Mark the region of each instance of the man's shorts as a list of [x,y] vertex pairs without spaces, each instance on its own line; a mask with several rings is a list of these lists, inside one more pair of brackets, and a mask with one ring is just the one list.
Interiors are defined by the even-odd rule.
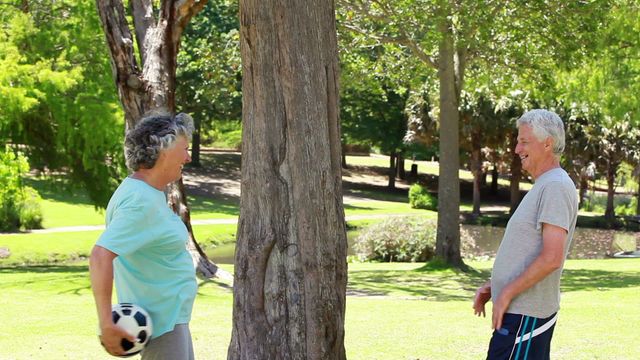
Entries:
[[547,318],[543,319],[517,314],[506,313],[503,318],[502,328],[494,331],[488,350],[487,360],[549,360],[550,344],[557,319],[557,313],[554,314]]

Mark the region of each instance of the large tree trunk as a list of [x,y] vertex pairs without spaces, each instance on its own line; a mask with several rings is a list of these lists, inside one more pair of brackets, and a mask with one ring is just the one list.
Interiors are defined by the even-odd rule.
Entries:
[[439,95],[440,111],[440,145],[438,191],[438,220],[436,244],[436,255],[449,264],[456,266],[464,266],[460,253],[459,217],[460,213],[460,190],[458,173],[459,169],[459,137],[458,126],[459,122],[458,101],[456,87],[454,65],[454,46],[451,19],[443,15],[438,26],[442,39],[439,46],[438,76],[440,87]]
[[229,346],[228,359],[282,360],[293,359],[345,359],[344,325],[347,270],[346,257],[347,245],[341,186],[341,151],[338,112],[338,65],[335,14],[332,2],[297,0],[240,0],[241,48],[243,71],[243,133],[241,198],[236,251],[232,338]]
[[[175,113],[175,91],[176,59],[181,34],[190,19],[203,8],[208,0],[192,1],[163,0],[160,4],[160,8],[156,11],[151,0],[133,0],[129,1],[130,15],[128,15],[121,0],[97,0],[96,3],[111,56],[113,74],[120,100],[124,110],[127,131],[135,126],[145,113],[158,110]],[[220,271],[216,265],[209,261],[195,240],[190,223],[190,216],[182,179],[168,186],[167,191],[168,203],[186,224],[190,234],[188,247],[199,272],[206,277],[211,277]],[[139,66],[135,52],[134,39],[129,29],[128,16],[132,17],[142,66]]]

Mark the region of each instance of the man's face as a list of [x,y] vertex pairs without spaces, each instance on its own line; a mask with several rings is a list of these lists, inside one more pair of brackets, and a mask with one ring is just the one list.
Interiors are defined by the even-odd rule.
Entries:
[[550,156],[553,157],[551,138],[546,138],[545,140],[541,141],[535,136],[532,127],[529,125],[520,125],[518,131],[517,145],[515,151],[520,158],[522,163],[522,168],[535,178],[539,176],[544,165],[546,165]]

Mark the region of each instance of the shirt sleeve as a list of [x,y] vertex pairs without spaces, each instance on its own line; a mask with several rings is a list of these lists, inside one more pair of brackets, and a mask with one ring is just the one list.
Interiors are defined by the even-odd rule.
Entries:
[[540,204],[538,208],[536,228],[540,230],[543,223],[554,225],[569,231],[571,225],[575,214],[572,194],[570,193],[571,189],[569,189],[560,182],[551,182],[545,186],[541,195]]
[[132,253],[150,243],[153,239],[153,229],[151,225],[151,218],[153,210],[143,202],[134,200],[122,204],[114,210],[110,220],[97,242],[98,245],[107,249],[118,255],[127,255]]

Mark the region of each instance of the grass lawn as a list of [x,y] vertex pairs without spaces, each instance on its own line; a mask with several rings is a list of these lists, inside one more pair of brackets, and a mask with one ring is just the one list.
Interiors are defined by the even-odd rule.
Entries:
[[[477,272],[468,274],[439,269],[421,270],[422,264],[376,263],[350,264],[349,291],[352,295],[347,297],[346,330],[346,350],[349,359],[482,359],[491,334],[489,318],[477,318],[472,315],[471,298],[476,287],[489,272],[492,262],[470,262]],[[101,348],[96,337],[96,318],[85,262],[62,265],[0,268],[0,290],[7,301],[0,308],[0,315],[6,327],[0,334],[1,359],[112,359]],[[640,320],[637,308],[640,303],[640,274],[637,260],[569,260],[564,274],[562,309],[552,345],[552,359],[638,359],[638,342],[636,325]],[[197,359],[225,359],[231,331],[232,293],[214,282],[201,282],[191,324]]]

